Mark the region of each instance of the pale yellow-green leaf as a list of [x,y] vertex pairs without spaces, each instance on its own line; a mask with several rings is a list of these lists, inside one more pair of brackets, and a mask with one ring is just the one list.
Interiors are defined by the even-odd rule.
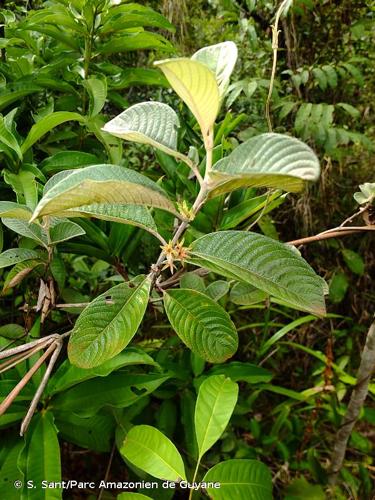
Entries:
[[220,105],[220,94],[215,75],[206,65],[194,60],[186,58],[176,58],[159,61],[155,63],[163,72],[172,87],[189,108],[197,120],[202,132],[203,138],[207,137],[216,119]]
[[219,87],[220,97],[224,95],[228,87],[231,75],[237,60],[238,53],[236,44],[231,41],[227,41],[221,43],[201,48],[192,56],[192,60],[196,60],[207,66],[216,76],[216,80]]
[[[57,173],[47,184],[43,196],[35,210],[31,221],[44,215],[65,214],[67,210],[77,208],[84,205],[101,204],[125,204],[151,206],[169,211],[177,215],[174,205],[165,195],[162,189],[150,179],[137,172],[122,167],[111,165],[96,165],[69,172]],[[58,178],[55,183],[54,177]]]

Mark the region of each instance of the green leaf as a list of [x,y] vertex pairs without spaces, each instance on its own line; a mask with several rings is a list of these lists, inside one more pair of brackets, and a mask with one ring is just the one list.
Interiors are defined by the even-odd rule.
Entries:
[[187,261],[191,263],[208,269],[229,278],[248,283],[281,300],[289,306],[321,316],[325,314],[324,294],[325,286],[324,280],[318,276],[296,250],[289,246],[262,235],[250,232],[232,231],[222,231],[215,233],[208,234],[193,242]]
[[41,255],[40,253],[34,250],[23,248],[16,248],[14,249],[10,249],[0,254],[0,269],[28,260],[33,259],[39,259]]
[[6,122],[5,118],[2,116],[0,116],[0,144],[3,143],[14,152],[15,152],[19,160],[22,160],[22,153],[20,147],[16,138],[13,134]]
[[205,293],[206,291],[205,283],[203,278],[196,273],[192,272],[187,272],[182,275],[180,282],[180,288],[185,288],[195,290],[199,292]]
[[174,156],[180,156],[177,150],[177,133],[179,126],[178,116],[170,106],[159,102],[142,102],[134,105],[110,121],[104,126],[103,130],[117,137],[130,141],[139,143],[148,144]]
[[220,483],[220,488],[207,488],[207,492],[210,498],[217,500],[272,500],[272,480],[271,475],[267,467],[261,462],[254,460],[234,459],[221,462],[213,467],[207,472],[202,481],[207,482]]
[[208,361],[214,363],[219,363],[223,362],[232,356],[236,351],[238,347],[238,337],[235,327],[228,314],[223,308],[210,298],[204,294],[194,290],[188,289],[176,289],[170,290],[164,294],[164,304],[166,313],[173,328],[181,339],[195,354]]
[[117,36],[112,36],[108,42],[104,43],[98,47],[98,52],[102,54],[108,54],[132,51],[136,50],[157,49],[171,53],[175,51],[173,45],[165,38],[159,34],[146,31],[140,31],[129,33],[124,32]]
[[344,260],[346,264],[352,272],[361,276],[363,275],[365,270],[365,266],[364,262],[362,258],[358,253],[353,251],[349,249],[343,249],[342,252]]
[[15,324],[10,323],[2,326],[0,326],[0,337],[6,338],[9,339],[15,339],[20,338],[25,335],[25,330],[21,325]]
[[96,136],[96,137],[103,145],[110,160],[112,164],[117,164],[121,163],[123,150],[122,143],[118,138],[111,135],[103,131],[102,128],[105,124],[105,119],[103,115],[100,114],[93,117],[88,118],[86,124],[87,129]]
[[235,43],[231,41],[221,43],[201,48],[190,58],[199,62],[205,65],[215,74],[217,83],[219,88],[219,92],[221,99],[225,94],[229,84],[230,78],[237,60],[238,51]]
[[316,320],[315,316],[309,315],[302,317],[297,319],[288,324],[283,327],[273,335],[264,343],[259,351],[259,356],[263,356],[274,344],[282,338],[288,333],[303,324]]
[[218,301],[228,293],[230,286],[228,282],[223,280],[216,280],[216,281],[212,283],[207,287],[206,294],[210,297],[215,301]]
[[104,17],[102,27],[99,28],[99,32],[102,34],[114,32],[129,28],[145,26],[151,26],[166,29],[173,32],[175,31],[174,27],[165,17],[149,7],[134,3],[129,3],[131,4],[113,6],[108,10],[108,14]]
[[59,151],[50,157],[43,160],[39,166],[45,175],[51,174],[65,170],[70,169],[80,168],[87,165],[93,165],[98,163],[98,158],[94,155],[89,153],[77,151]]
[[52,113],[46,116],[33,125],[21,147],[22,154],[24,153],[32,146],[43,136],[57,126],[68,121],[76,121],[83,122],[84,118],[80,114],[72,112],[62,111],[57,111],[59,112]]
[[317,81],[319,86],[322,91],[325,91],[327,87],[328,82],[326,73],[320,68],[313,68],[312,72]]
[[28,95],[38,92],[42,90],[40,87],[29,83],[27,84],[23,83],[23,84],[9,88],[7,85],[7,91],[6,91],[0,95],[0,111],[2,110],[11,104]]
[[355,200],[358,204],[363,204],[371,202],[375,197],[375,183],[366,183],[359,185],[359,187],[360,191],[355,193],[353,196]]
[[334,303],[340,303],[344,298],[348,289],[349,285],[348,279],[344,273],[340,272],[335,273],[330,282],[329,287],[329,296],[330,300]]
[[23,261],[16,264],[4,275],[2,292],[4,293],[9,288],[16,286],[31,272],[32,272],[36,267],[47,264],[41,260],[29,259]]
[[170,375],[160,374],[135,374],[131,372],[116,372],[103,377],[96,378],[78,384],[71,388],[56,395],[52,400],[53,408],[60,411],[69,411],[77,415],[84,417],[89,417],[95,415],[102,407],[127,408],[154,391],[162,384],[170,378]]
[[36,260],[30,259],[19,263],[14,266],[8,273],[4,281],[3,288],[3,292],[10,288],[17,286],[26,276],[36,268],[40,266],[45,263],[39,259],[40,260]]
[[302,189],[305,181],[316,181],[321,173],[318,159],[313,151],[307,145],[295,138],[281,134],[271,133],[266,133],[249,139],[238,147],[228,156],[217,162],[214,166],[209,179],[210,197],[242,187],[261,187],[276,188],[294,192]]
[[163,434],[157,428],[147,425],[139,425],[131,428],[127,434],[123,443],[120,449],[120,453],[135,466],[157,478],[177,482],[182,479],[186,480],[184,464],[182,458],[174,444]]
[[223,375],[214,375],[205,379],[199,388],[195,411],[195,430],[198,446],[200,458],[212,447],[221,436],[228,424],[236,404],[238,396],[238,385],[229,378],[227,378]]
[[13,218],[18,219],[29,220],[32,214],[31,210],[25,205],[22,205],[18,203],[7,201],[0,201],[0,218]]
[[323,489],[320,485],[313,485],[308,482],[304,477],[300,477],[293,480],[288,486],[286,490],[285,500],[299,500],[302,498],[305,500],[326,500],[326,496]]
[[153,234],[157,233],[157,227],[152,216],[147,208],[142,206],[132,205],[108,204],[94,204],[90,205],[84,205],[68,211],[65,213],[69,217],[93,217],[99,219],[127,224],[139,227],[148,231]]
[[[18,465],[18,460],[24,446],[24,442],[18,439],[11,442],[8,441],[3,430],[4,434],[2,437],[2,452],[5,452],[4,462],[2,460],[0,471],[0,496],[5,499],[10,497],[10,489],[14,487],[14,482],[21,480],[21,485],[23,481],[24,476]],[[12,500],[19,500],[21,497],[21,492],[14,489],[12,492]]]
[[175,91],[188,107],[197,120],[205,140],[210,133],[216,119],[220,105],[220,98],[219,89],[213,72],[205,65],[197,61],[186,58],[176,58],[155,62],[154,64],[160,68]]
[[110,289],[93,300],[80,315],[75,325],[69,341],[68,352],[71,363],[82,368],[92,368],[99,365],[112,358],[126,347],[136,333],[144,315],[147,306],[151,283],[150,278],[145,278],[138,286],[130,287],[128,283],[122,283]]
[[331,88],[335,88],[337,87],[338,79],[336,71],[332,66],[328,65],[324,65],[323,67],[322,65],[322,69],[326,75],[328,84]]
[[49,244],[54,245],[82,235],[86,234],[84,230],[77,224],[73,222],[66,220],[62,220],[54,219],[50,227],[49,232],[50,236],[50,240]]
[[340,107],[345,111],[353,118],[357,118],[360,116],[360,112],[357,108],[347,103],[341,102],[336,105]]
[[[234,228],[247,219],[256,213],[262,211],[263,216],[267,212],[267,209],[274,205],[280,205],[284,200],[286,195],[285,194],[281,196],[282,192],[278,190],[273,193],[257,196],[244,201],[224,212],[220,225],[220,230],[230,229]],[[272,204],[272,206],[270,202],[276,202]]]
[[100,113],[105,104],[107,95],[107,83],[105,79],[101,79],[92,77],[84,81],[84,85],[89,95],[89,116],[93,117]]
[[59,367],[56,372],[50,380],[47,389],[47,394],[54,394],[65,390],[84,381],[97,377],[104,377],[117,370],[126,366],[135,365],[148,365],[158,367],[159,365],[148,355],[144,352],[135,348],[129,347],[101,365],[90,369],[84,368],[80,368],[71,364],[69,360],[65,360]]
[[22,219],[4,218],[1,222],[7,227],[13,231],[27,238],[30,238],[38,242],[41,246],[47,247],[47,238],[41,226],[35,223],[29,224],[28,221]]
[[53,421],[53,414],[49,411],[42,411],[35,416],[31,427],[26,436],[25,473],[25,481],[33,481],[35,488],[26,489],[27,500],[60,500],[62,492],[59,488],[50,489],[41,487],[42,481],[57,482],[61,481],[60,451],[56,428]]
[[267,370],[259,366],[249,363],[235,361],[221,365],[217,365],[212,368],[208,373],[208,375],[224,375],[229,378],[234,382],[242,381],[250,384],[254,384],[262,382],[268,383],[272,378],[272,374]]
[[85,418],[80,417],[70,412],[54,412],[56,427],[58,428],[60,437],[69,442],[88,449],[99,452],[110,452],[113,440],[115,428],[115,421],[112,415],[106,414],[97,414],[91,417]]
[[96,165],[68,172],[61,172],[50,179],[46,186],[44,194],[33,214],[32,221],[44,215],[59,214],[67,215],[67,210],[78,208],[83,205],[101,204],[106,203],[111,205],[116,204],[149,205],[169,211],[176,215],[176,211],[172,203],[164,194],[163,190],[155,183],[143,175],[129,169],[113,165]]
[[230,300],[234,303],[238,305],[250,305],[258,303],[265,300],[269,295],[265,292],[256,288],[252,285],[247,283],[236,282],[231,290],[230,296]]
[[312,103],[303,103],[299,108],[296,114],[294,125],[296,132],[300,134],[306,126],[309,117],[312,109]]

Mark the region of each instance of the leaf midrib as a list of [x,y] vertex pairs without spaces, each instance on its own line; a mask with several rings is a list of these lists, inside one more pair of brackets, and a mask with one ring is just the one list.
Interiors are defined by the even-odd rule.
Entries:
[[[206,429],[203,440],[202,441],[202,446],[200,446],[200,451],[199,460],[200,460],[205,452],[208,451],[209,448],[203,452],[201,450],[203,449],[203,445],[205,442],[207,436],[209,425],[210,427],[213,416],[215,413],[216,406],[220,395],[221,395],[221,392],[219,392],[216,398],[215,397],[215,402],[212,409],[209,419],[209,421],[206,427]],[[226,382],[227,381],[225,378],[224,380],[220,387],[220,391]],[[219,435],[219,437],[218,440],[220,437]]]
[[161,455],[159,455],[153,450],[147,446],[141,443],[137,440],[132,438],[129,438],[128,435],[125,439],[124,446],[126,442],[127,441],[131,441],[136,444],[137,448],[143,448],[160,459],[169,469],[177,475],[177,480],[180,478],[185,479],[185,472],[182,477],[182,475],[167,462],[165,461]]
[[[99,338],[101,338],[112,324],[123,311],[129,303],[129,302],[135,295],[137,293],[143,290],[143,286],[147,281],[147,277],[146,279],[142,281],[143,282],[139,284],[137,288],[135,288],[121,308],[118,312],[107,325],[100,333],[92,343],[91,343],[83,350],[81,352],[82,355],[92,348],[94,344],[98,342]],[[79,324],[78,327],[79,329]]]

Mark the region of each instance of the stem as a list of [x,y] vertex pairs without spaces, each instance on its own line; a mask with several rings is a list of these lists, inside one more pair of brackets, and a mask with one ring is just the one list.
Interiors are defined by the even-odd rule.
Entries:
[[370,379],[375,367],[375,320],[368,331],[365,345],[362,354],[359,368],[357,374],[357,383],[351,395],[344,420],[335,438],[335,443],[331,458],[330,474],[329,479],[329,484],[334,485],[337,481],[338,474],[343,464],[345,456],[348,441],[354,426],[358,418],[367,396]]
[[278,38],[280,31],[278,30],[279,22],[282,13],[285,6],[290,0],[283,0],[283,1],[277,11],[275,19],[275,24],[271,26],[272,30],[272,41],[273,59],[269,90],[266,102],[265,112],[268,126],[269,132],[272,132],[272,126],[270,114],[270,106],[271,102],[274,83],[276,72],[277,64]]
[[[212,169],[212,165],[213,157],[212,153],[213,147],[213,128],[209,132],[208,136],[205,140],[206,154],[206,166],[204,178],[200,184],[200,190],[193,204],[192,209],[194,216],[198,213],[200,209],[206,200],[209,191],[208,186],[208,178],[209,174]],[[153,284],[154,284],[161,271],[160,267],[164,260],[166,252],[162,251],[159,256],[157,262],[153,265],[149,276]],[[191,220],[184,220],[179,224],[174,233],[172,240],[172,245],[175,245],[186,230],[190,224]]]
[[[192,481],[192,483],[194,483],[196,479],[200,464],[201,458],[201,456],[199,456],[198,459],[195,469]],[[195,489],[191,488],[189,494],[188,500],[191,500],[193,495],[194,490]]]
[[48,357],[55,349],[56,347],[55,343],[52,343],[45,352],[32,367],[19,382],[3,401],[0,405],[0,415],[2,415],[8,408],[24,387]]
[[62,347],[62,339],[59,341],[55,341],[54,344],[55,350],[52,355],[50,361],[41,381],[39,386],[32,400],[29,408],[22,422],[20,430],[20,436],[23,436],[27,430],[33,415],[51,374],[53,368],[60,352]]
[[313,236],[308,237],[295,240],[289,241],[287,243],[294,246],[301,245],[312,242],[317,241],[325,240],[326,239],[339,237],[365,231],[375,231],[375,226],[371,226],[347,227],[343,227],[339,227],[328,230]]

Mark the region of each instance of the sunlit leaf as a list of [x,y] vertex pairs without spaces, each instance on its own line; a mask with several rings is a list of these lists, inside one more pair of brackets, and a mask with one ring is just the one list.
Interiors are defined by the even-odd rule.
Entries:
[[35,210],[32,220],[45,215],[64,213],[67,210],[85,205],[100,204],[104,203],[115,204],[149,205],[177,214],[172,202],[165,195],[162,189],[155,183],[138,172],[114,165],[95,165],[69,172],[62,172],[51,178],[45,190],[44,195]]
[[199,456],[202,457],[204,453],[210,449],[221,436],[229,422],[238,398],[238,385],[229,378],[227,378],[223,375],[214,375],[205,379],[199,388],[198,396],[195,411],[195,430],[199,452]]
[[163,434],[157,428],[147,425],[139,425],[131,428],[127,434],[123,443],[120,449],[120,453],[133,464],[142,470],[157,478],[176,482],[186,478],[184,464],[181,456],[174,444]]
[[263,463],[255,460],[237,459],[232,459],[217,464],[208,471],[202,480],[203,482],[220,483],[220,488],[208,488],[207,491],[209,497],[215,500],[272,500],[272,478],[269,470]]
[[204,64],[215,74],[221,98],[225,94],[229,84],[230,78],[237,60],[238,51],[235,42],[227,41],[215,45],[204,47],[199,50],[192,56],[192,60],[196,60]]
[[205,65],[197,61],[186,58],[178,58],[159,61],[155,63],[163,72],[172,87],[189,108],[197,120],[202,132],[204,139],[208,136],[217,116],[220,105],[220,96],[214,73]]

